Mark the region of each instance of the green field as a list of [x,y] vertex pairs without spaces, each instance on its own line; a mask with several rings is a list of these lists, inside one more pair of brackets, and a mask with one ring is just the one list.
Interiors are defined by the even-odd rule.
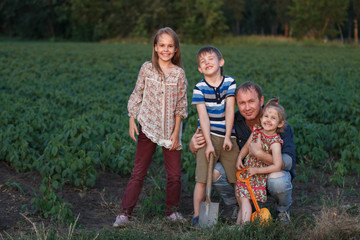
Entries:
[[[94,185],[97,175],[97,169],[114,172],[126,176],[131,173],[135,144],[128,135],[127,101],[134,87],[139,69],[142,63],[151,58],[152,45],[103,43],[76,43],[0,42],[0,159],[21,172],[36,170],[43,176],[43,183],[40,188],[43,197],[35,198],[33,203],[37,211],[45,217],[58,214],[59,206],[55,204],[61,201],[53,194],[66,183],[85,189]],[[271,44],[228,46],[216,45],[223,54],[225,60],[224,73],[235,78],[238,85],[245,81],[253,81],[263,86],[265,101],[276,95],[287,112],[288,120],[294,131],[296,148],[298,178],[307,181],[306,168],[317,168],[332,175],[326,181],[336,186],[351,184],[345,181],[346,176],[355,174],[360,177],[360,91],[360,49],[353,46],[287,43],[288,44]],[[183,181],[192,182],[194,178],[195,164],[194,156],[189,152],[187,145],[196,128],[197,118],[196,107],[189,105],[189,115],[184,123],[182,168],[185,174]],[[201,46],[181,46],[184,67],[189,84],[187,101],[191,104],[192,88],[202,77],[197,70],[196,53]],[[161,155],[155,155],[156,161],[161,162]],[[64,212],[64,218],[72,213]]]

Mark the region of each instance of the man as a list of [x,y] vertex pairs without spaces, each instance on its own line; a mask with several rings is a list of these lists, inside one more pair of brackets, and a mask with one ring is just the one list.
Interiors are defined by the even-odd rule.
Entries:
[[[275,198],[276,204],[277,216],[278,220],[288,224],[290,220],[289,210],[292,203],[292,180],[295,176],[294,169],[296,163],[295,156],[295,148],[293,140],[293,133],[289,124],[284,133],[281,134],[281,137],[284,142],[282,149],[283,166],[281,171],[274,174],[267,180],[267,189],[271,196]],[[235,119],[234,123],[235,127],[237,142],[240,149],[243,147],[250,136],[254,125],[259,123],[261,113],[264,102],[264,98],[262,95],[262,89],[258,84],[251,82],[245,82],[237,88],[235,95],[239,110],[235,115]],[[221,164],[216,163],[213,174],[213,183],[218,192],[222,197],[226,206],[236,206],[236,199],[233,185],[228,183],[225,172]],[[261,142],[251,143],[249,152],[264,163],[268,165],[272,164],[272,155],[267,153],[262,150]],[[203,135],[197,130],[190,142],[190,148],[191,152],[196,153],[198,149],[203,148],[206,144]]]

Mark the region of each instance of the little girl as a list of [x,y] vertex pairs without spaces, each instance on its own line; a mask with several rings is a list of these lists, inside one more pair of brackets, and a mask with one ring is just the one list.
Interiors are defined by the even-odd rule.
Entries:
[[[278,104],[278,99],[275,98],[270,100],[265,106],[261,114],[260,121],[260,125],[255,125],[252,133],[243,148],[242,148],[238,157],[236,166],[238,170],[250,166],[247,171],[240,174],[241,179],[245,179],[251,175],[250,181],[256,200],[260,202],[267,202],[266,188],[267,174],[280,171],[282,164],[282,160],[281,149],[283,142],[279,134],[285,129],[285,121],[286,115],[283,107]],[[237,180],[235,192],[240,208],[237,220],[237,225],[250,221],[252,210],[250,199],[251,199],[250,194],[245,183],[243,183]],[[251,142],[255,142],[259,137],[264,151],[272,154],[273,164],[268,166],[248,153]],[[242,160],[246,156],[244,164],[243,164]]]
[[[113,225],[115,228],[130,223],[129,219],[138,199],[148,168],[157,145],[162,147],[165,165],[165,169],[167,173],[166,198],[166,214],[170,220],[183,220],[183,218],[177,210],[180,200],[181,184],[180,180],[181,162],[181,120],[187,117],[187,98],[186,94],[187,86],[187,80],[182,66],[179,42],[177,34],[171,28],[168,27],[158,30],[154,37],[152,60],[144,63],[140,70],[134,91],[132,93],[128,102],[129,119],[129,130],[130,136],[137,144],[133,170],[122,199],[122,211],[117,217]],[[135,122],[135,118],[139,122],[139,129]]]

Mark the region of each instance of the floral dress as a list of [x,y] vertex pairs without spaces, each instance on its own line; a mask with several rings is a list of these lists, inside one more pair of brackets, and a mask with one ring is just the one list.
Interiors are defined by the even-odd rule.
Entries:
[[[267,178],[268,174],[258,174],[252,176],[249,181],[255,196],[256,200],[259,202],[266,202],[267,198],[266,190],[266,186]],[[279,134],[272,136],[268,136],[262,133],[262,128],[259,124],[254,126],[252,142],[256,142],[259,136],[262,142],[262,147],[265,152],[271,153],[270,147],[273,143],[277,143],[284,144]],[[237,197],[243,197],[251,199],[250,194],[247,187],[245,182],[241,182],[237,180],[235,192]],[[245,167],[265,167],[268,166],[261,161],[256,159],[255,157],[248,154],[245,159],[244,164]],[[249,176],[246,171],[245,171],[240,174],[240,178],[245,179]]]

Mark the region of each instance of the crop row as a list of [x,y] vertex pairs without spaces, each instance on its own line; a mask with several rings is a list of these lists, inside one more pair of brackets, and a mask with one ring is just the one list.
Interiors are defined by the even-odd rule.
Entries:
[[[150,59],[152,50],[150,45],[114,44],[1,42],[0,48],[0,158],[19,171],[37,170],[44,178],[41,191],[43,196],[34,201],[40,209],[43,200],[66,183],[85,188],[95,185],[98,168],[128,176],[132,169],[135,144],[128,135],[127,100],[134,87],[139,68],[143,62]],[[273,47],[260,46],[256,47],[243,46],[235,47],[218,46],[222,52],[225,60],[224,73],[237,79],[237,85],[247,80],[259,83],[263,88],[266,100],[274,96],[279,97],[287,112],[288,120],[294,131],[297,157],[297,162],[302,162],[311,167],[323,168],[333,172],[334,184],[341,184],[341,177],[356,171],[360,176],[360,95],[360,52],[358,48],[328,47],[299,47],[295,46]],[[197,114],[194,106],[189,105],[189,116],[184,122],[182,166],[185,181],[193,181],[195,169],[195,158],[189,151],[187,145],[197,125]],[[196,55],[199,46],[182,46],[182,52],[185,69],[189,84],[188,95],[188,102],[191,103],[192,87],[203,77],[197,72]],[[54,195],[51,201],[56,205],[58,200]],[[154,160],[161,162],[157,154]],[[47,214],[54,206],[48,206]]]

